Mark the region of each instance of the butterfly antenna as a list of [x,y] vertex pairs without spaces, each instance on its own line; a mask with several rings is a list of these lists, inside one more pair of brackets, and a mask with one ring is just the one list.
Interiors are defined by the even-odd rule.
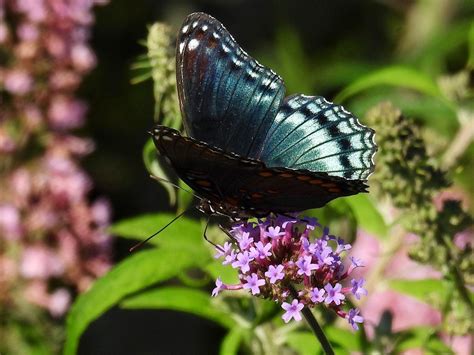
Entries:
[[159,181],[167,183],[171,185],[179,190],[182,190],[192,195],[200,200],[202,200],[202,198],[191,191],[188,190],[166,179],[154,175],[150,175],[151,178],[157,181]]
[[156,232],[150,236],[146,239],[138,243],[129,249],[129,252],[132,252],[139,248],[145,244],[154,237],[160,233],[173,223],[178,219],[184,215],[190,209],[186,209],[186,210],[182,212],[175,217],[169,222],[164,226]]

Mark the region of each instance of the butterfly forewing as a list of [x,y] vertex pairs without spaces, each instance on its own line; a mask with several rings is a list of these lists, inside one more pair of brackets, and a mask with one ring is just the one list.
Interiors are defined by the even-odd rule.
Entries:
[[252,156],[261,150],[265,134],[272,123],[284,96],[285,91],[282,79],[270,70],[264,67],[244,52],[221,23],[207,14],[196,13],[188,16],[179,32],[177,47],[177,78],[181,109],[186,132],[191,137],[227,151],[246,156]]

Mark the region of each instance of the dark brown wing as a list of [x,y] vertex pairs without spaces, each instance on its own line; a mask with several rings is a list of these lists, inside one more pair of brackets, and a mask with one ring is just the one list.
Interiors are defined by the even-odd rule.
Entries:
[[173,167],[180,178],[196,191],[198,195],[220,204],[227,204],[244,210],[248,212],[256,211],[256,215],[272,212],[280,213],[295,212],[321,207],[333,199],[338,197],[351,195],[366,191],[366,185],[361,180],[350,180],[321,173],[283,168],[268,168],[260,161],[241,157],[235,154],[230,154],[189,137],[184,137],[176,130],[163,126],[157,125],[153,131],[153,138],[156,146],[161,155],[165,157]]

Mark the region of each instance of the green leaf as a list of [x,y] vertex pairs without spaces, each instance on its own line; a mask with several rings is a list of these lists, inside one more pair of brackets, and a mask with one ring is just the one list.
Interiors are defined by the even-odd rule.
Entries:
[[[205,244],[202,227],[200,222],[186,217],[181,217],[170,225],[149,242],[157,245],[179,247],[181,246],[192,245],[201,250],[205,250],[207,255],[209,255],[209,249]],[[126,238],[141,240],[145,239],[170,222],[176,216],[168,213],[157,213],[155,214],[147,214],[119,221],[109,228],[110,233]]]
[[297,331],[299,332],[291,332],[286,335],[286,344],[297,351],[300,355],[312,355],[316,354],[321,350],[322,350],[321,346],[313,333],[307,332]]
[[[142,157],[146,168],[151,175],[159,178],[163,178],[167,180],[170,180],[164,166],[160,162],[157,157],[157,153],[156,148],[152,139],[150,137],[147,141],[143,149]],[[158,180],[159,183],[164,187],[167,192],[169,197],[169,201],[170,205],[174,206],[176,202],[176,189],[170,184],[166,182]]]
[[375,86],[386,85],[402,87],[412,89],[424,94],[442,98],[443,96],[437,84],[429,77],[413,68],[401,66],[391,66],[374,71],[360,78],[341,91],[334,99],[335,102],[341,102],[352,96]]
[[229,265],[223,265],[221,260],[215,260],[210,263],[206,265],[205,270],[216,280],[219,276],[223,282],[227,284],[234,284],[239,283],[239,279],[237,270],[233,268]]
[[324,329],[326,335],[333,346],[342,349],[353,352],[356,351],[361,351],[359,337],[360,337],[359,332],[353,332],[345,329],[337,328],[333,326],[329,326]]
[[237,355],[243,338],[244,332],[243,328],[238,327],[234,327],[224,338],[221,344],[219,352],[220,355]]
[[377,209],[372,200],[367,194],[357,194],[359,195],[350,196],[344,199],[352,208],[353,213],[355,214],[358,226],[364,229],[368,232],[382,238],[387,236],[388,229],[382,216]]
[[390,288],[401,293],[414,297],[421,301],[426,302],[428,296],[433,295],[437,295],[441,298],[445,298],[447,291],[446,282],[442,280],[436,279],[407,280],[398,279],[394,279],[388,281]]
[[167,287],[148,291],[130,297],[121,302],[120,306],[123,308],[134,309],[167,309],[190,313],[208,319],[217,323],[226,328],[232,328],[236,325],[235,322],[229,314],[217,308],[211,301],[210,294],[195,289],[180,287]]
[[474,20],[471,24],[468,35],[468,47],[469,53],[467,67],[472,70],[474,69]]
[[422,349],[428,353],[439,354],[452,354],[454,353],[440,338],[435,332],[433,328],[427,327],[416,327],[403,332],[397,334],[397,338],[399,341],[396,347],[397,353],[404,352],[410,349]]
[[202,265],[207,261],[192,247],[175,249],[172,253],[170,250],[156,249],[137,253],[120,263],[104,276],[96,281],[90,290],[79,296],[70,311],[67,320],[67,337],[64,350],[64,354],[76,354],[80,337],[90,323],[126,296],[154,284],[168,279],[176,275],[182,270]]

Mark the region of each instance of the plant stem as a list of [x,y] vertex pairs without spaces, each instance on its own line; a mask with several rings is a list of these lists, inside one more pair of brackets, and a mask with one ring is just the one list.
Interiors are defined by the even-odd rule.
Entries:
[[306,307],[304,307],[302,311],[303,315],[313,331],[321,345],[323,349],[327,355],[334,355],[334,351],[329,341],[325,335],[323,331],[310,309]]
[[[318,323],[314,315],[309,308],[305,306],[302,311],[304,317],[319,341],[324,351],[328,355],[333,355],[335,354],[329,341],[325,335],[322,329]],[[290,284],[290,290],[292,294],[292,297],[296,299],[298,295],[294,287]]]

